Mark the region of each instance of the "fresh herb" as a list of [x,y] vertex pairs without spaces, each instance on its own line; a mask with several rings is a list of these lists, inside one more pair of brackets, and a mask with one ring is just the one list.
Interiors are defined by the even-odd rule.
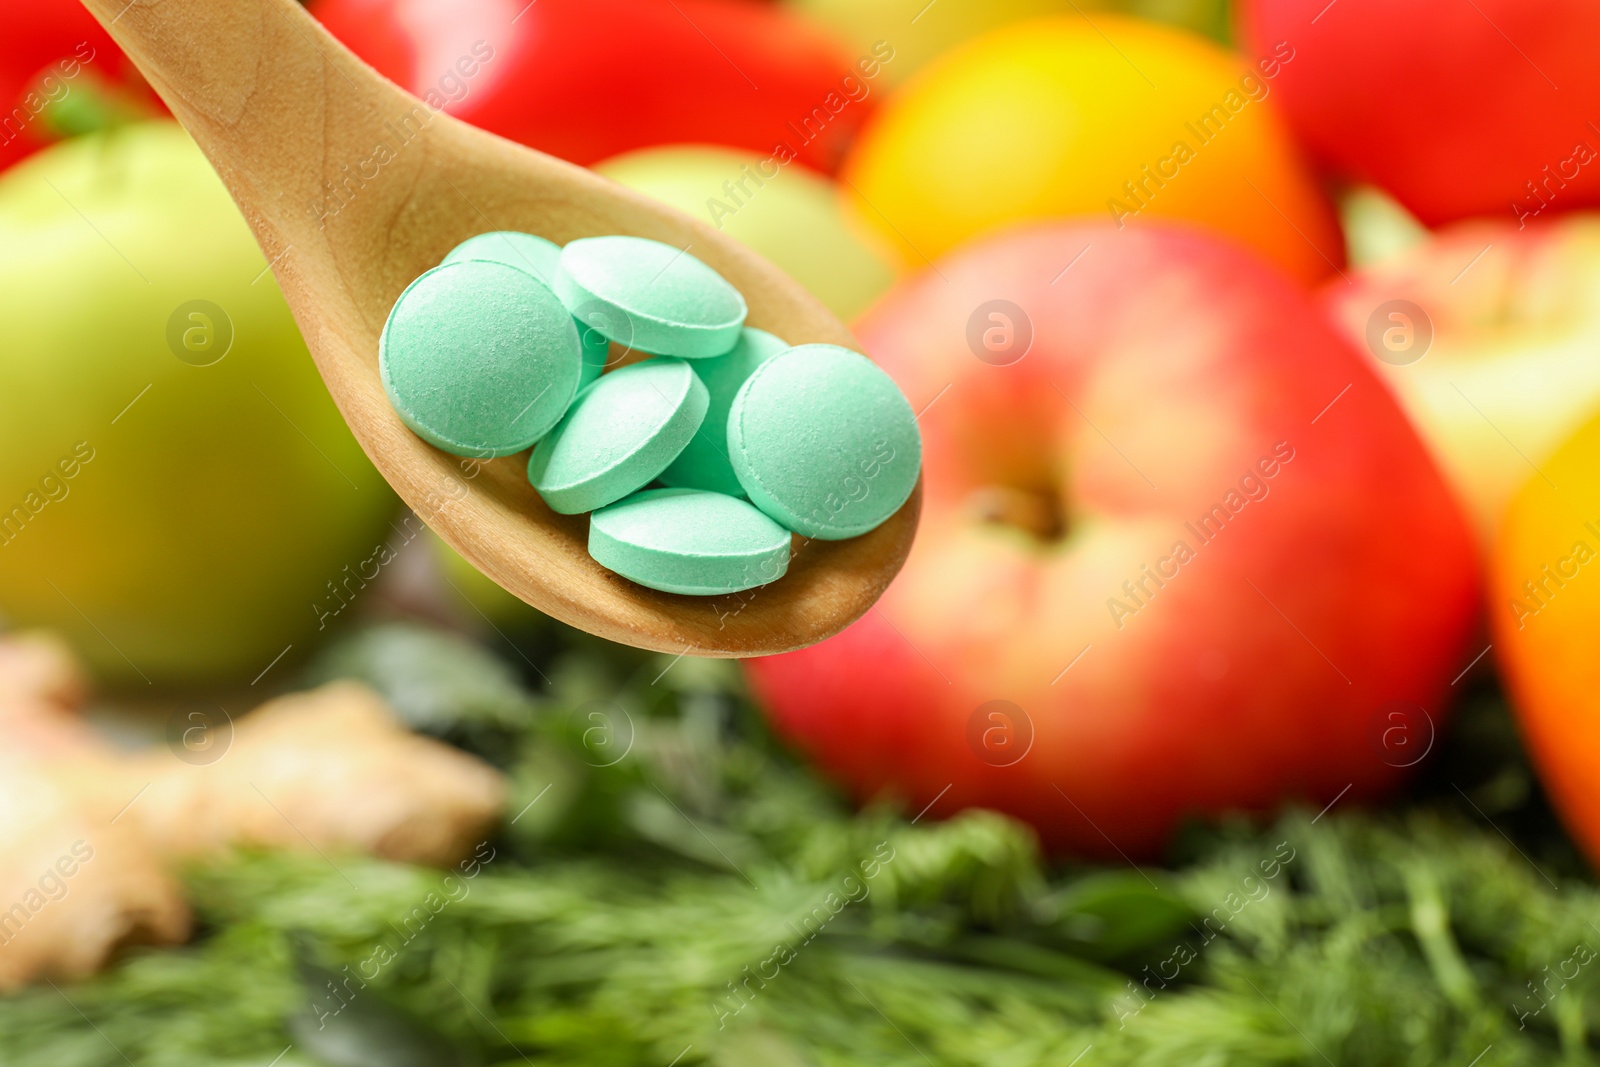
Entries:
[[347,856],[245,854],[189,872],[203,933],[185,950],[136,952],[95,981],[30,990],[0,1002],[0,1065],[75,1067],[242,1065],[700,1065],[1016,1065],[1497,1065],[1593,1062],[1600,896],[1538,798],[1497,697],[1482,693],[1467,706],[1409,802],[1394,814],[1294,811],[1267,825],[1232,824],[1189,831],[1168,869],[1045,865],[1027,828],[989,812],[917,823],[886,808],[854,812],[769,738],[728,664],[650,656],[573,642],[526,664],[520,681],[478,647],[409,629],[359,636],[317,669],[378,683],[417,726],[488,755],[510,772],[516,788],[505,830],[448,873]]

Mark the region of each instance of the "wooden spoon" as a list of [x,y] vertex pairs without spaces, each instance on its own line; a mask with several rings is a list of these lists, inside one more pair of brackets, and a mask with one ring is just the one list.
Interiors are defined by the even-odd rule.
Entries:
[[667,652],[747,657],[799,648],[831,635],[868,610],[897,572],[910,548],[920,507],[920,487],[892,519],[868,535],[842,542],[800,542],[787,576],[769,586],[732,596],[699,599],[646,590],[604,570],[586,554],[587,517],[551,513],[525,478],[525,455],[480,463],[444,454],[410,433],[389,407],[378,376],[378,337],[392,304],[406,285],[468,236],[491,230],[529,231],[560,243],[600,234],[637,234],[687,249],[725,275],[748,299],[750,323],[795,343],[828,342],[859,348],[840,321],[778,269],[718,232],[585,170],[470,127],[412,97],[359,61],[292,0],[84,0],[198,142],[237,202],[271,265],[332,397],[371,460],[412,508],[454,548],[510,592],[556,618],[615,641]]

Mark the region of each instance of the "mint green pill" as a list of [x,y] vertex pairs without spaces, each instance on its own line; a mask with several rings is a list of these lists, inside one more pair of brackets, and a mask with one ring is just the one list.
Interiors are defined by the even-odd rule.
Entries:
[[528,478],[546,502],[556,513],[575,514],[602,508],[645,486],[673,461],[700,427],[709,404],[706,388],[685,362],[675,359],[652,359],[607,373],[580,393],[560,422],[535,448],[529,460]]
[[457,263],[470,259],[484,259],[514,267],[520,267],[552,288],[555,284],[556,262],[561,256],[561,245],[529,233],[519,233],[515,230],[496,230],[492,233],[481,233],[464,241],[452,248],[444,258],[444,263]]
[[[478,235],[458,244],[443,260],[444,264],[476,259],[503,263],[529,271],[548,286],[553,286],[561,246],[539,236],[513,231],[496,231]],[[579,385],[580,389],[600,376],[607,362],[610,344],[608,338],[580,319],[578,326],[582,348],[583,370]]]
[[728,353],[736,343],[748,309],[743,296],[714,270],[688,252],[660,242],[632,236],[602,236],[571,241],[560,252],[555,290],[572,314],[602,330],[612,341],[648,353],[686,358],[705,358]]
[[638,584],[666,592],[693,595],[715,595],[741,591],[772,582],[786,573],[790,555],[791,533],[745,501],[717,493],[695,489],[667,488],[641,491],[592,514],[588,552],[604,567]]
[[690,365],[707,387],[709,399],[707,415],[700,429],[678,457],[658,478],[667,486],[703,489],[738,497],[745,495],[728,458],[727,418],[734,398],[743,383],[761,363],[791,346],[769,333],[746,326],[735,348],[726,355],[692,361]]
[[868,532],[893,515],[913,492],[920,469],[920,437],[912,408],[893,381],[864,356],[835,345],[809,344],[795,347],[763,362],[748,378],[731,405],[727,429],[730,460],[738,480],[754,505],[784,526],[808,538],[842,540]]
[[387,320],[379,342],[380,377],[389,400],[405,424],[426,441],[452,454],[482,458],[510,455],[530,447],[556,425],[575,396],[582,367],[577,327],[570,315],[549,288],[525,270],[491,261],[471,260],[442,265],[422,274],[400,295]]

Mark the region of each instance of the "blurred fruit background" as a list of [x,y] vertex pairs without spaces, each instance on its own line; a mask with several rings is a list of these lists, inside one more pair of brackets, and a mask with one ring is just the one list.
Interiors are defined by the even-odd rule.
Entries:
[[1600,1063],[1600,742],[1593,644],[1600,630],[1600,110],[1594,5],[1550,0],[307,0],[310,17],[433,109],[594,170],[747,243],[847,321],[917,409],[925,456],[923,524],[908,564],[879,604],[833,640],[742,665],[620,648],[547,619],[477,573],[401,505],[361,452],[326,393],[266,261],[212,169],[104,30],[71,0],[29,0],[0,19],[0,1065],[430,1067],[525,1063],[636,1065],[1495,1065]]

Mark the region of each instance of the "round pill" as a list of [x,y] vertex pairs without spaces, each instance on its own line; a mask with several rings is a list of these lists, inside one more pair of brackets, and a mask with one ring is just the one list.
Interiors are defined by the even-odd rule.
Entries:
[[528,478],[552,510],[562,514],[576,514],[604,507],[645,486],[676,458],[701,425],[709,403],[706,388],[685,362],[675,359],[652,359],[607,373],[580,393],[558,425],[535,448],[529,460]]
[[791,533],[745,501],[717,493],[695,489],[669,488],[641,491],[594,513],[590,521],[589,554],[605,567],[641,585],[668,592],[693,595],[714,595],[741,591],[772,582],[786,573],[790,555]]
[[495,262],[472,260],[443,265],[424,273],[403,292],[388,316],[379,344],[380,376],[386,393],[401,419],[421,438],[450,453],[478,458],[505,456],[527,449],[553,428],[574,398],[582,368],[577,326],[550,289],[524,270]]
[[750,501],[769,516],[804,537],[838,541],[857,536],[878,526],[896,512],[913,491],[920,471],[921,445],[915,417],[905,397],[889,377],[864,356],[838,346],[807,343],[766,360],[748,378],[731,405],[727,428],[730,462]]
[[557,263],[562,247],[542,237],[514,231],[496,231],[477,235],[459,244],[444,257],[443,264],[475,259],[499,262],[524,269],[553,288]]
[[555,288],[568,310],[590,322],[581,312],[596,307],[614,314],[595,316],[594,323],[613,341],[648,353],[686,358],[704,358],[725,354],[735,345],[748,310],[743,296],[714,270],[688,252],[660,242],[632,236],[606,236],[573,240],[561,250]]
[[[529,271],[548,286],[553,286],[561,246],[542,237],[514,231],[496,231],[478,235],[463,242],[447,254],[443,262],[448,263],[477,259],[503,263]],[[580,318],[577,325],[582,348],[583,367],[579,385],[580,389],[600,376],[608,360],[610,345],[609,339]]]
[[703,489],[738,497],[745,495],[728,457],[727,417],[734,398],[743,383],[760,364],[788,348],[787,343],[769,333],[746,326],[735,348],[726,355],[693,361],[690,365],[707,387],[709,399],[707,415],[701,428],[679,456],[658,478],[667,486]]

